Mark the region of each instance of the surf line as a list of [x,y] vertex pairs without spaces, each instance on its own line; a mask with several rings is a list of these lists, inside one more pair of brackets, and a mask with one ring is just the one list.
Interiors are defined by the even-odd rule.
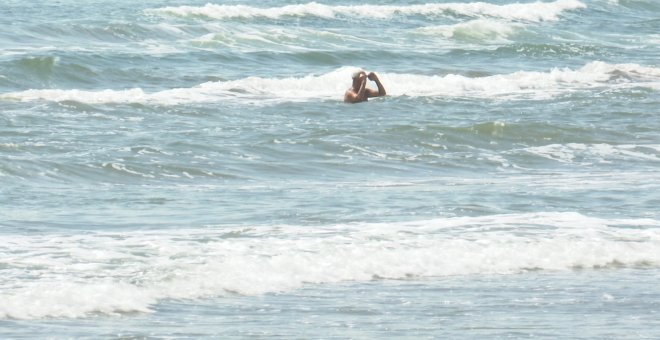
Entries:
[[563,11],[587,8],[585,4],[577,0],[558,0],[551,2],[518,3],[499,5],[482,2],[464,3],[431,3],[405,6],[383,5],[332,6],[313,2],[302,4],[263,8],[244,5],[227,5],[207,4],[203,6],[172,6],[145,10],[149,14],[170,15],[185,17],[198,17],[221,20],[226,19],[244,19],[257,18],[280,19],[286,17],[304,17],[309,16],[333,19],[338,16],[353,17],[362,17],[386,19],[396,16],[406,16],[419,15],[431,17],[440,15],[451,16],[492,17],[511,20],[517,20],[537,22],[542,21],[555,21]]

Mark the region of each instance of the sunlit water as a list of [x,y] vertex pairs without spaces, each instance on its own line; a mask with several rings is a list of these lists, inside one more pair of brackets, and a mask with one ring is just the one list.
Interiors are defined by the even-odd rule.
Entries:
[[[660,338],[660,171],[660,63],[660,3],[649,0],[592,0],[453,2],[390,1],[366,3],[342,2],[134,1],[7,1],[0,4],[0,211],[0,338],[198,338],[202,337],[359,338]],[[378,73],[389,94],[354,106],[341,102],[352,72],[360,68]]]

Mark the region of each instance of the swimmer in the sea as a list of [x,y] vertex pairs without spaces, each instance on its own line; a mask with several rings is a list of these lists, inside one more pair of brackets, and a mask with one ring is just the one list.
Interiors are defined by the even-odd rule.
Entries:
[[[360,70],[353,73],[352,76],[352,87],[345,92],[344,102],[351,103],[356,103],[366,101],[372,97],[386,96],[386,91],[376,74],[373,71],[368,74],[364,71]],[[373,90],[366,87],[367,79],[375,82],[378,88],[378,91]]]

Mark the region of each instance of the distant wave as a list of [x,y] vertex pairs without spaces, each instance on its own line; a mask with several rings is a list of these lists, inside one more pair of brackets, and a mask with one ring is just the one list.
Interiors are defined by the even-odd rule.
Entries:
[[[645,87],[655,90],[660,89],[660,68],[648,67],[635,64],[612,64],[596,61],[588,64],[576,70],[565,68],[542,72],[520,71],[514,73],[479,77],[469,77],[455,74],[428,76],[430,75],[384,73],[379,76],[385,85],[390,96],[429,97],[500,98],[505,99],[527,98],[538,99],[548,98],[563,93],[594,88],[609,88],[614,89],[636,87]],[[351,67],[343,67],[322,75],[309,75],[302,77],[274,78],[251,77],[228,81],[207,82],[191,88],[178,88],[149,93],[139,88],[116,90],[89,91],[74,89],[36,89],[0,94],[0,100],[32,101],[37,100],[58,101],[73,101],[91,104],[118,103],[137,103],[163,105],[173,105],[185,103],[233,100],[264,104],[275,102],[325,100],[341,100],[344,92],[350,85],[350,74],[357,68]]]
[[[243,228],[217,228],[121,233],[102,232],[73,235],[4,235],[3,254],[3,276],[0,280],[0,318],[35,319],[50,317],[78,318],[100,313],[109,314],[150,311],[152,306],[164,299],[191,299],[232,294],[254,295],[295,290],[305,285],[379,279],[401,279],[482,274],[513,274],[533,270],[572,270],[578,268],[601,268],[611,266],[660,266],[660,221],[649,219],[599,219],[576,213],[541,212],[475,217],[460,217],[388,224],[332,225],[313,228],[290,226]],[[30,270],[31,278],[25,280],[25,270]]]
[[536,22],[557,20],[560,14],[567,10],[581,9],[586,7],[583,3],[577,0],[558,0],[551,2],[518,3],[514,4],[498,5],[483,2],[465,3],[433,3],[403,6],[387,5],[371,5],[337,6],[321,4],[315,2],[279,7],[264,8],[241,5],[218,5],[209,3],[202,7],[190,6],[168,7],[147,10],[148,13],[173,15],[185,17],[201,17],[213,19],[256,18],[260,17],[272,19],[279,19],[285,17],[299,17],[312,16],[324,18],[333,18],[337,16],[383,18],[388,18],[398,15],[420,15],[427,16],[450,15],[459,15],[477,17],[493,17]]
[[510,23],[489,19],[477,19],[450,25],[427,26],[417,29],[416,32],[429,35],[438,35],[448,39],[451,38],[459,40],[492,41],[504,41],[509,37],[524,27],[524,25],[517,23]]

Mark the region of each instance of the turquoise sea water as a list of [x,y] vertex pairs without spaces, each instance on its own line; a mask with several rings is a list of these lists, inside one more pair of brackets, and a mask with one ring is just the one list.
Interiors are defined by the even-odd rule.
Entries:
[[[301,2],[285,1],[25,1],[4,0],[0,5],[0,338],[478,338],[660,338],[660,61],[660,3],[653,0],[462,1]],[[389,96],[354,105],[341,102],[352,72],[360,68],[379,73]]]

